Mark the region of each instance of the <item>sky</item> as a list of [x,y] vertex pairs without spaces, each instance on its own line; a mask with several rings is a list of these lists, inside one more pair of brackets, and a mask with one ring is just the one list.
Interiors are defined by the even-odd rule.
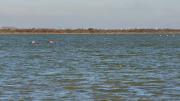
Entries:
[[34,27],[41,28],[180,28],[180,0],[0,0],[0,26],[12,26],[22,28],[30,28]]

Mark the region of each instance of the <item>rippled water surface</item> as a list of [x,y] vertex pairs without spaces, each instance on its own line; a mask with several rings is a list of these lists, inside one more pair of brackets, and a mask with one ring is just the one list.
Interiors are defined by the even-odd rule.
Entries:
[[[117,101],[121,100],[136,101],[145,100],[149,101],[153,100],[160,101],[176,101],[180,100],[180,35],[158,36],[160,35],[0,35],[0,100],[5,101],[9,100],[42,101],[86,101]],[[32,39],[39,43],[37,44],[31,44]],[[47,40],[55,40],[54,43],[48,43]]]

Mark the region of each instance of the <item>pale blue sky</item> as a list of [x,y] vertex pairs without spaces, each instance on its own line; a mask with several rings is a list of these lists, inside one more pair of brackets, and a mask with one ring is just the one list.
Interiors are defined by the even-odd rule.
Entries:
[[0,26],[8,26],[27,27],[25,28],[32,27],[38,27],[61,28],[85,28],[89,27],[102,28],[134,28],[136,27],[141,28],[145,27],[148,28],[164,27],[173,28],[180,28],[180,0],[0,0]]

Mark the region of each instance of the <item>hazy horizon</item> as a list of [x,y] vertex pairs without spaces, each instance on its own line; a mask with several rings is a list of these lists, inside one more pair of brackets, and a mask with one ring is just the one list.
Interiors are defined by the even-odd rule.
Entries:
[[96,28],[180,28],[180,9],[179,5],[180,1],[176,0],[153,0],[149,1],[141,0],[90,0],[92,1],[86,0],[73,0],[75,1],[69,0],[31,0],[27,1],[23,0],[0,0],[0,26],[11,26],[21,28],[30,28],[34,27],[39,28],[91,28],[89,27]]

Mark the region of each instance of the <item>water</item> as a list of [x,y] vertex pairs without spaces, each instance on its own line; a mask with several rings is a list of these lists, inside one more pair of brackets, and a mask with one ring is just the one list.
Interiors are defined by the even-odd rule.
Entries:
[[[165,101],[176,101],[180,100],[180,35],[173,36],[145,35],[0,35],[0,100],[4,101],[7,100],[12,100],[17,101],[22,100],[29,101],[33,100],[38,101],[50,101],[54,100],[59,101],[59,100],[66,101],[117,101],[121,100],[136,101],[146,100]],[[51,39],[56,41],[50,44],[47,41]],[[40,44],[30,44],[34,40]]]

